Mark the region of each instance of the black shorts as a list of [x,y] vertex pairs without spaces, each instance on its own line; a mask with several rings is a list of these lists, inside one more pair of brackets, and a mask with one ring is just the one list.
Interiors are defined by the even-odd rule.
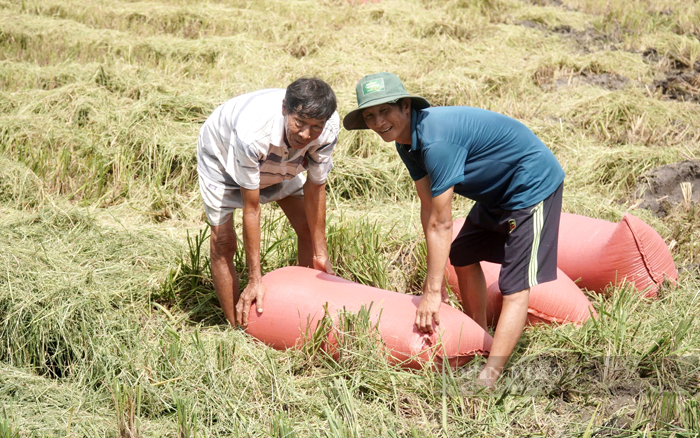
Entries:
[[450,259],[453,266],[465,266],[484,261],[502,264],[499,279],[499,288],[504,296],[527,289],[537,284],[557,279],[557,253],[558,235],[562,201],[563,183],[544,200],[534,206],[518,210],[505,210],[487,207],[479,203],[475,204],[466,219],[464,225],[451,246]]

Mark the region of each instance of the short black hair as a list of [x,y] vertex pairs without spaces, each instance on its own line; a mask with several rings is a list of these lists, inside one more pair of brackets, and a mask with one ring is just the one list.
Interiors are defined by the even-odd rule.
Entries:
[[303,77],[296,80],[288,86],[286,90],[284,108],[288,114],[296,114],[304,118],[311,119],[328,120],[337,109],[337,103],[335,94],[329,85],[321,79],[314,77],[309,78]]

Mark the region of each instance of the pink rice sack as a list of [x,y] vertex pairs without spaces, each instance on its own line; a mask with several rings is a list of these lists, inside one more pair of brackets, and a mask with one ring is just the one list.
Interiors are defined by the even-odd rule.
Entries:
[[[440,324],[432,335],[419,332],[415,323],[416,310],[421,297],[392,292],[360,284],[305,267],[285,267],[266,274],[262,279],[266,289],[263,314],[258,314],[255,306],[251,306],[247,333],[277,349],[298,348],[309,338],[325,314],[324,305],[335,322],[339,311],[359,312],[363,306],[370,309],[370,318],[374,326],[378,323],[379,333],[390,354],[389,361],[410,368],[420,368],[427,360],[439,365],[446,361],[454,367],[466,364],[476,355],[487,355],[492,343],[492,337],[470,318],[458,310],[444,304],[440,308]],[[330,333],[327,350],[333,351],[334,335]]]
[[579,287],[602,293],[606,287],[627,281],[633,284],[637,290],[649,297],[655,297],[661,284],[667,279],[674,283],[678,280],[678,274],[671,253],[661,236],[652,228],[640,219],[626,213],[618,224],[598,219],[572,214],[562,213],[559,232],[558,267],[572,279],[577,281]]

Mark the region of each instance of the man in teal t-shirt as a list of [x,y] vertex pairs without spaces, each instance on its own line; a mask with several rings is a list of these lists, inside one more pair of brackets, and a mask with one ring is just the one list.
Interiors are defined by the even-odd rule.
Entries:
[[[467,107],[431,107],[424,98],[409,95],[398,77],[388,72],[365,76],[356,86],[358,108],[347,114],[343,121],[345,129],[373,129],[385,142],[395,141],[397,150],[414,181],[421,204],[421,220],[427,244],[427,273],[423,288],[423,297],[417,310],[416,323],[420,331],[432,333],[433,323],[438,324],[443,277],[448,255],[457,273],[462,302],[468,315],[486,330],[486,283],[479,262],[483,260],[502,264],[498,285],[503,295],[503,305],[489,358],[479,377],[484,384],[492,386],[501,373],[521,334],[526,320],[530,287],[556,279],[557,242],[564,176],[564,172],[551,151],[523,124],[509,117],[482,109]],[[451,201],[453,192],[476,201],[456,239],[451,243],[452,231]]]

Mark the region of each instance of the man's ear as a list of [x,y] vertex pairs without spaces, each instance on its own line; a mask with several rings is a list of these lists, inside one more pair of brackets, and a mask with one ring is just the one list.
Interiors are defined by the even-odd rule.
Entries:
[[286,104],[286,99],[283,99],[282,106],[282,112],[283,116],[286,116],[287,114],[286,107],[285,102]]
[[405,112],[410,112],[411,106],[411,99],[407,97],[402,99],[402,110]]

